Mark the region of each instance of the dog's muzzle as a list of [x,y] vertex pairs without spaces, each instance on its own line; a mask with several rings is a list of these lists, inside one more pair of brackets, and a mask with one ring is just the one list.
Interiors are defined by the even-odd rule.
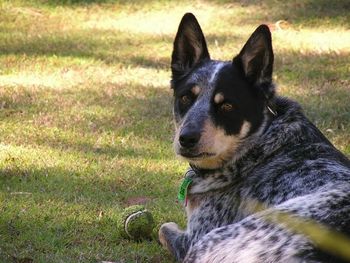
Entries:
[[179,136],[179,142],[181,147],[188,150],[191,149],[192,149],[198,144],[201,135],[200,132],[194,129],[188,128],[184,128],[181,132]]

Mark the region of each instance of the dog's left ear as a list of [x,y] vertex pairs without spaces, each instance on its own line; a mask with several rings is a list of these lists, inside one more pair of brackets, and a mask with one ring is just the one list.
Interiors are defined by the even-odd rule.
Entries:
[[207,47],[204,35],[198,22],[194,15],[190,13],[186,13],[183,17],[180,23],[176,37],[174,42],[174,46],[172,56],[171,66],[172,72],[172,79],[175,80],[179,78],[185,74],[195,66],[195,65],[204,60],[210,59],[209,53]]
[[248,40],[239,54],[239,55],[234,58],[233,63],[242,68],[243,72],[250,83],[254,85],[261,85],[268,84],[272,82],[272,77],[274,56],[273,54],[272,45],[271,34],[268,26],[264,25],[260,25],[254,32]]

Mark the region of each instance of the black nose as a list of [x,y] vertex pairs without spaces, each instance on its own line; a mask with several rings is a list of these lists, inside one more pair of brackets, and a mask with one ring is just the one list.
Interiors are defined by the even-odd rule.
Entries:
[[200,138],[200,133],[192,130],[185,130],[183,131],[182,131],[179,137],[179,141],[181,146],[185,148],[193,148],[198,142]]

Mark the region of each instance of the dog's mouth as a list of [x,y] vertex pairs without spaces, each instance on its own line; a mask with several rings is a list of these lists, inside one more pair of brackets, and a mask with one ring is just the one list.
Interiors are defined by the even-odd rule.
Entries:
[[200,159],[201,159],[212,157],[216,155],[213,153],[204,152],[197,154],[181,152],[180,155],[185,158],[193,160]]

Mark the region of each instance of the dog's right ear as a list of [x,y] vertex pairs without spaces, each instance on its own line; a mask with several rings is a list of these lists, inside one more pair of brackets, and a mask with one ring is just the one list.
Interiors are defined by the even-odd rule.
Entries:
[[172,56],[171,66],[172,72],[172,79],[175,80],[182,77],[185,74],[201,61],[210,59],[209,53],[207,47],[204,35],[198,22],[194,15],[190,13],[186,13],[183,17],[180,23],[177,34],[175,38]]
[[254,32],[248,40],[239,54],[234,60],[233,62],[241,66],[247,78],[254,84],[266,81],[271,83],[272,77],[273,65],[274,57],[272,47],[271,38],[271,34],[268,26],[264,25],[260,25]]

